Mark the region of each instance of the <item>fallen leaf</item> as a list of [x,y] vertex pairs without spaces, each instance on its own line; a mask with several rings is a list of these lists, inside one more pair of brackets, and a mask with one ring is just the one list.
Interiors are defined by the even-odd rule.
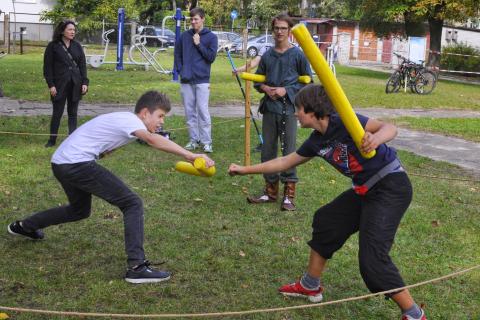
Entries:
[[194,198],[196,199],[192,199],[197,202],[201,202],[204,200],[200,198]]
[[335,184],[336,182],[336,181],[332,179],[332,180],[329,181],[330,184]]
[[246,284],[242,284],[241,287],[245,289],[250,287]]
[[0,313],[0,320],[9,319],[9,316],[5,313]]
[[241,249],[239,253],[239,254],[241,257],[245,257],[246,256],[245,251],[244,253]]
[[248,194],[248,188],[246,187],[242,187],[242,193],[247,194]]
[[431,223],[432,227],[439,227],[440,225],[440,221],[438,220],[432,220]]

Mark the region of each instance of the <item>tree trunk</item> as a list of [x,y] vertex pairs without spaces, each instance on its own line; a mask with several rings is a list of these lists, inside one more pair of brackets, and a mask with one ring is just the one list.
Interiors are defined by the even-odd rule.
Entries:
[[174,13],[175,14],[177,6],[176,4],[176,0],[172,0],[171,2],[172,6],[172,9]]
[[428,19],[430,35],[430,50],[429,54],[428,65],[435,68],[439,68],[440,63],[441,41],[443,25],[443,19],[435,19],[435,16]]

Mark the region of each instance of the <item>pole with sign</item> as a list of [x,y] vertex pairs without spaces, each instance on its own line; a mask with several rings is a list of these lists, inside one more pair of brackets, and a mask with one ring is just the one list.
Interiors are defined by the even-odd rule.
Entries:
[[235,18],[236,20],[238,17],[238,13],[234,8],[231,12],[230,17],[231,15],[232,23],[232,32],[235,32],[233,31],[234,25]]

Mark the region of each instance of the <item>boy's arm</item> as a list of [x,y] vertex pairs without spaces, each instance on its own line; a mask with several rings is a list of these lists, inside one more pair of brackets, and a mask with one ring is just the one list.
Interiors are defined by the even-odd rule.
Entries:
[[312,158],[303,157],[299,155],[295,152],[288,155],[278,158],[273,159],[269,161],[254,165],[250,166],[242,166],[235,164],[231,164],[229,168],[229,174],[233,176],[234,175],[257,174],[264,173],[275,173],[285,171],[290,168],[297,166],[310,160]]
[[[237,74],[243,72],[245,72],[247,68],[247,63],[250,70],[258,66],[261,58],[262,57],[257,55],[254,59],[248,62],[244,65],[237,68],[236,67],[236,72]],[[232,73],[235,73],[233,70]]]
[[397,128],[393,124],[387,123],[374,119],[369,119],[365,127],[365,134],[362,140],[362,152],[368,153],[378,148],[378,146],[391,140],[396,137],[397,133]]
[[205,159],[208,167],[212,166],[214,165],[214,161],[210,159],[210,158],[203,154],[195,154],[183,148],[174,142],[160,135],[151,133],[146,130],[136,130],[133,134],[138,138],[142,140],[151,146],[157,149],[183,157],[187,161],[193,162],[196,158],[201,157]]

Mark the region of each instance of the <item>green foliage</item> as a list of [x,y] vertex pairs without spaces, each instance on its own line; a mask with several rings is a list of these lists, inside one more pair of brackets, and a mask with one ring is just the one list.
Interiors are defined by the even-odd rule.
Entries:
[[[442,50],[441,60],[440,64],[442,69],[461,71],[467,71],[480,72],[480,50],[477,49],[464,43],[460,43],[443,47]],[[468,56],[450,55],[451,54],[457,54],[466,55]]]
[[54,22],[55,24],[64,19],[72,19],[78,22],[82,30],[86,32],[101,28],[102,24],[102,20],[111,21],[116,21],[119,7],[125,9],[126,20],[139,20],[140,11],[144,8],[137,3],[137,0],[59,0],[51,11],[43,11],[41,18],[44,21],[50,20]]

